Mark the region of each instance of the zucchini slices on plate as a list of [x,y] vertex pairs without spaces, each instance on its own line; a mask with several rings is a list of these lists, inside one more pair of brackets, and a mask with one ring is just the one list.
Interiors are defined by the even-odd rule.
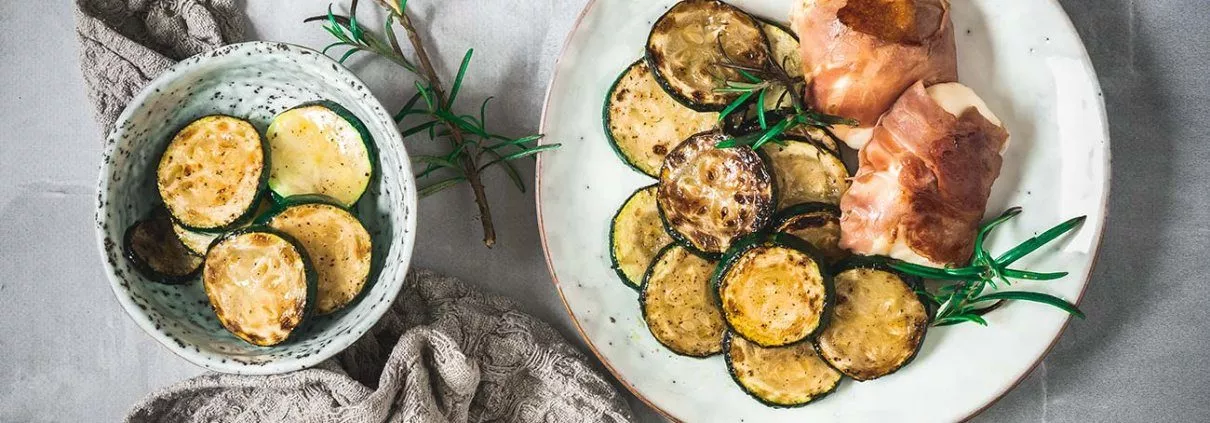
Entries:
[[370,235],[358,219],[334,199],[317,195],[288,197],[283,200],[281,208],[262,218],[261,223],[295,238],[307,253],[315,266],[318,278],[318,296],[315,302],[316,312],[322,315],[338,310],[351,302],[362,292],[370,274],[372,249]]
[[695,135],[684,141],[666,157],[659,179],[657,202],[661,216],[671,235],[684,245],[702,253],[717,255],[727,250],[736,239],[761,230],[766,225],[774,210],[775,188],[772,173],[761,156],[748,147],[718,148],[714,146],[728,137],[720,131],[711,131]]
[[710,280],[716,266],[715,262],[701,257],[679,245],[670,245],[661,251],[653,262],[645,277],[640,297],[642,314],[650,331],[657,341],[675,353],[688,356],[703,357],[721,352],[721,344],[726,327],[715,296],[711,288]]
[[656,186],[652,185],[638,190],[632,194],[614,216],[610,230],[610,255],[613,268],[624,283],[636,290],[640,289],[644,275],[658,253],[666,246],[672,243],[673,239],[667,234],[660,219],[656,201]]
[[267,133],[271,162],[268,184],[273,193],[280,198],[309,194],[321,194],[335,199],[345,206],[353,206],[367,189],[375,169],[376,155],[371,136],[362,122],[348,110],[332,102],[322,101],[299,106],[278,114],[269,125]]
[[659,82],[673,98],[690,108],[699,111],[720,111],[738,97],[738,93],[717,92],[720,77],[729,80],[740,80],[741,76],[736,70],[718,65],[729,60],[744,66],[759,67],[767,60],[768,42],[759,22],[749,14],[733,6],[717,0],[686,0],[676,4],[655,22],[646,43],[646,58]]
[[786,233],[802,239],[808,242],[817,249],[830,264],[834,264],[848,257],[850,253],[838,245],[841,236],[840,221],[841,214],[839,209],[835,204],[821,203],[804,203],[787,208],[774,217],[773,228],[778,232]]
[[768,405],[778,407],[791,407],[802,406],[830,393],[839,385],[842,375],[820,358],[810,343],[804,342],[782,347],[765,348],[728,332],[723,344],[727,368],[734,381],[752,397]]
[[930,315],[925,300],[919,297],[916,290],[920,281],[891,269],[884,261],[866,258],[856,258],[842,265],[834,278],[836,291],[836,304],[833,308],[831,321],[818,338],[817,347],[821,356],[839,371],[858,381],[870,380],[892,373],[908,363],[920,349],[930,320]]
[[202,257],[192,252],[173,232],[173,224],[166,210],[162,207],[156,209],[146,218],[135,223],[126,229],[124,240],[124,254],[134,265],[135,269],[145,277],[152,281],[167,284],[180,284],[192,281],[202,266]]
[[195,120],[177,132],[160,158],[156,171],[158,192],[168,211],[176,222],[187,229],[202,231],[221,231],[250,216],[260,200],[268,175],[266,169],[267,157],[263,139],[255,127],[247,121],[230,116],[214,115]]
[[693,134],[708,130],[717,124],[718,113],[701,113],[688,108],[671,98],[656,80],[646,61],[639,60],[628,67],[618,78],[606,99],[604,114],[605,133],[612,147],[624,162],[636,170],[649,176],[656,177],[667,153]]
[[314,307],[317,285],[316,273],[306,252],[300,243],[292,237],[276,230],[264,227],[250,227],[225,234],[217,240],[207,253],[202,278],[204,290],[219,321],[229,332],[249,343],[259,346],[272,346],[284,342],[306,321]]
[[732,332],[760,346],[773,347],[788,345],[806,339],[828,325],[829,311],[832,306],[833,294],[832,278],[827,266],[816,249],[798,238],[785,234],[778,233],[769,235],[757,234],[740,240],[723,258],[714,279],[724,316]]

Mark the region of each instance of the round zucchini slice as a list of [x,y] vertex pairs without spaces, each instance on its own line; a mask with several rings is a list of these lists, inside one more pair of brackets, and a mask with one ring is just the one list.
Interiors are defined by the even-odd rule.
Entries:
[[640,298],[642,313],[650,331],[657,341],[675,353],[695,357],[704,357],[719,353],[726,326],[711,287],[710,280],[716,263],[696,255],[686,248],[673,244],[663,249],[652,263],[645,277]]
[[264,142],[256,128],[247,121],[230,116],[212,115],[195,120],[176,133],[161,157],[157,167],[157,188],[166,208],[176,222],[188,229],[200,231],[218,231],[228,228],[251,214],[260,200],[267,177],[267,158]]
[[807,241],[818,250],[830,264],[835,264],[848,257],[850,252],[838,246],[841,234],[840,219],[841,214],[839,209],[836,205],[824,203],[803,203],[788,208],[775,216],[773,226],[777,232],[787,233]]
[[716,144],[728,138],[722,132],[712,131],[695,135],[684,141],[666,157],[658,186],[657,205],[670,234],[683,244],[701,253],[717,255],[727,250],[736,239],[763,229],[774,211],[775,187],[768,165],[756,152],[747,147],[715,148]]
[[767,143],[760,151],[768,157],[776,177],[779,190],[778,205],[779,210],[801,203],[818,202],[838,204],[850,185],[849,174],[843,162],[839,157],[807,139],[794,137],[785,137],[785,145]]
[[307,252],[316,269],[318,280],[318,296],[315,301],[316,312],[321,315],[330,313],[345,307],[358,297],[365,287],[370,275],[372,258],[371,236],[358,219],[335,200],[321,196],[314,195],[285,198],[280,209],[263,219],[267,225],[295,238]]
[[256,346],[272,346],[285,342],[310,316],[316,294],[317,278],[307,253],[294,238],[271,228],[254,226],[228,233],[216,240],[207,253],[202,277],[204,289],[221,324],[236,337]]
[[335,199],[347,207],[356,203],[367,189],[375,171],[376,156],[371,135],[361,120],[342,106],[328,100],[301,105],[281,113],[274,117],[267,131],[271,159],[269,187],[279,198],[310,194],[321,194]]
[[[797,36],[789,29],[779,24],[762,19],[760,25],[768,40],[773,59],[792,77],[803,77],[803,70],[801,60],[800,45]],[[765,97],[765,108],[771,110],[786,107],[793,107],[793,103],[785,89],[780,86],[770,87]]]
[[615,82],[606,100],[604,113],[605,131],[610,144],[622,160],[632,168],[649,176],[656,177],[667,153],[691,135],[713,128],[717,124],[718,114],[697,112],[672,99],[659,84],[644,60],[639,60],[628,67]]
[[126,257],[143,276],[155,282],[166,284],[183,284],[195,278],[202,265],[202,257],[191,252],[176,236],[173,231],[173,224],[166,210],[158,207],[148,217],[133,224],[125,232],[123,249]]
[[870,380],[890,374],[907,364],[921,348],[930,319],[926,303],[915,291],[921,281],[892,270],[885,262],[864,258],[856,258],[844,264],[834,278],[836,290],[836,305],[833,309],[830,323],[817,339],[817,348],[820,355],[834,367],[846,375],[858,381]]
[[657,187],[653,185],[636,190],[617,212],[612,221],[610,232],[611,256],[612,266],[624,284],[639,291],[645,273],[660,250],[673,242],[661,222],[656,202]]
[[765,404],[776,407],[798,407],[816,400],[834,391],[843,376],[819,357],[810,343],[799,343],[783,347],[765,348],[729,333],[725,337],[723,345],[728,371],[735,382],[752,397]]
[[760,346],[775,347],[787,345],[807,339],[827,325],[833,295],[832,280],[826,264],[820,259],[821,255],[806,242],[790,235],[779,233],[769,235],[757,234],[741,240],[725,255],[715,276],[715,280],[724,315],[732,332]]
[[719,65],[729,59],[740,66],[762,67],[767,59],[769,50],[768,41],[757,20],[742,10],[718,0],[684,0],[673,6],[653,26],[646,45],[646,59],[653,69],[657,79],[673,98],[690,108],[699,111],[720,111],[738,97],[739,93],[724,93],[716,92],[724,80],[741,81],[742,77],[736,70]]

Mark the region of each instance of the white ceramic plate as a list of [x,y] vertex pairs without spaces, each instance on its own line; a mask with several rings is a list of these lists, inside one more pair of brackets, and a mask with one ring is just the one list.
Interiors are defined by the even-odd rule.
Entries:
[[[677,356],[661,347],[648,332],[640,316],[636,292],[622,284],[609,266],[607,235],[609,218],[631,192],[654,181],[628,168],[611,151],[602,130],[601,106],[612,81],[629,64],[640,57],[650,26],[675,0],[593,0],[568,38],[549,89],[541,130],[549,142],[561,142],[564,146],[540,157],[538,175],[538,206],[546,254],[554,279],[575,322],[595,352],[632,392],[670,417],[686,421],[958,421],[978,413],[1018,383],[1047,352],[1065,326],[1068,317],[1057,309],[1017,301],[987,316],[991,326],[965,325],[930,330],[916,360],[895,374],[870,382],[843,381],[835,393],[803,408],[773,409],[752,400],[731,381],[721,357],[698,359]],[[1077,233],[1033,254],[1023,267],[1041,271],[1069,271],[1070,276],[1055,282],[1014,285],[1078,301],[1088,281],[1103,227],[1109,183],[1109,140],[1099,85],[1080,39],[1059,4],[1053,0],[955,0],[952,7],[957,37],[961,81],[974,88],[1006,123],[1013,136],[1000,178],[996,181],[989,205],[989,216],[1015,205],[1024,206],[1025,213],[998,231],[989,244],[993,252],[1002,250],[1072,216],[1087,215],[1089,219]],[[736,0],[732,3],[758,15],[785,22],[793,0]]]

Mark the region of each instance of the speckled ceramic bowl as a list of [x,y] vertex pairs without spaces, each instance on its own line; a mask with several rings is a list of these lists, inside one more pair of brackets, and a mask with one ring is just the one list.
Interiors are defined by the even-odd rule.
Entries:
[[[110,283],[120,304],[139,326],[170,350],[193,363],[215,371],[246,374],[272,374],[302,369],[317,364],[341,351],[367,331],[390,306],[403,283],[412,252],[416,220],[416,192],[409,159],[393,120],[362,82],[330,58],[306,48],[278,43],[254,42],[228,46],[184,60],[159,76],[140,92],[121,115],[106,144],[99,180],[96,216],[96,233]],[[159,202],[154,177],[157,159],[175,130],[194,119],[216,113],[246,118],[263,132],[274,115],[300,103],[322,99],[332,100],[348,108],[366,124],[379,149],[377,178],[355,208],[374,239],[373,271],[364,296],[340,312],[318,317],[289,343],[268,348],[252,346],[230,335],[218,321],[199,282],[180,286],[161,285],[143,278],[123,256],[121,242],[125,229],[150,211]]]

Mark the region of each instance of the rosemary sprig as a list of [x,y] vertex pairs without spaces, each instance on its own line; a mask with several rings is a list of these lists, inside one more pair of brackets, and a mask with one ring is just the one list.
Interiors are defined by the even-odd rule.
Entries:
[[900,261],[892,261],[891,266],[900,271],[927,279],[939,280],[948,282],[933,293],[921,288],[920,294],[936,308],[934,326],[944,326],[967,322],[972,322],[986,326],[987,322],[982,316],[1002,305],[1004,301],[1015,300],[1035,302],[1053,306],[1080,318],[1085,316],[1075,305],[1063,299],[1048,294],[1024,291],[1000,291],[983,293],[989,287],[994,290],[1011,285],[1010,279],[1033,280],[1041,281],[1058,279],[1066,276],[1068,272],[1041,273],[1009,268],[1013,263],[1080,225],[1087,218],[1083,216],[1068,220],[1018,245],[997,258],[993,258],[984,245],[986,238],[994,228],[1020,214],[1022,209],[1014,206],[998,217],[982,225],[975,239],[975,249],[969,266],[960,268],[936,268]]
[[[773,53],[766,48],[765,61],[758,67],[738,63],[727,54],[720,37],[718,44],[723,59],[717,66],[735,71],[743,80],[736,81],[720,78],[720,86],[714,90],[720,93],[738,93],[739,95],[720,112],[719,122],[738,112],[746,115],[753,104],[760,131],[726,139],[717,144],[718,149],[747,145],[756,150],[768,142],[782,144],[781,135],[800,127],[811,127],[820,129],[829,136],[836,138],[829,129],[834,125],[840,124],[854,126],[858,124],[855,120],[822,113],[807,106],[803,97],[805,90],[805,81],[803,77],[790,76],[783,64],[779,64],[773,57]],[[767,100],[770,95],[780,91],[771,109]],[[791,106],[787,110],[780,107],[788,97]],[[777,114],[778,120],[771,122],[769,118]]]
[[[347,16],[334,14],[330,4],[327,14],[308,18],[304,22],[325,21],[324,29],[337,40],[322,50],[325,54],[334,49],[345,48],[337,60],[342,64],[357,53],[366,52],[391,60],[417,78],[412,85],[416,92],[393,118],[406,129],[400,130],[404,137],[425,133],[432,142],[443,138],[448,144],[448,152],[436,155],[412,155],[412,161],[426,165],[415,175],[418,180],[437,177],[443,173],[442,178],[419,189],[418,196],[425,197],[465,182],[470,185],[478,207],[484,234],[484,244],[490,249],[495,243],[496,237],[490,209],[482,181],[482,172],[494,167],[500,167],[522,193],[527,190],[513,161],[559,147],[560,144],[536,145],[542,134],[513,138],[489,131],[486,124],[486,109],[491,97],[480,103],[478,116],[455,112],[455,102],[462,86],[473,54],[473,49],[467,50],[452,83],[447,92],[435,71],[419,34],[408,12],[406,0],[375,0],[388,14],[382,26],[382,35],[377,35],[363,27],[356,16],[359,0],[352,0]],[[411,57],[402,50],[396,31],[397,26],[403,29],[411,46]]]

